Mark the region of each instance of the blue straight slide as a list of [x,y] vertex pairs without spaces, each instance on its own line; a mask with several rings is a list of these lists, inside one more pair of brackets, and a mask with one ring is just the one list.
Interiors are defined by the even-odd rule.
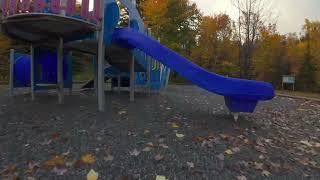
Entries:
[[139,49],[155,59],[159,61],[173,70],[183,77],[189,80],[196,85],[211,92],[221,95],[225,97],[225,103],[231,112],[254,112],[256,106],[259,101],[271,100],[274,96],[274,91],[273,86],[269,83],[256,81],[231,78],[226,77],[210,72],[195,64],[166,47],[162,45],[157,41],[131,28],[117,28],[114,32],[112,42],[127,48],[135,48]]

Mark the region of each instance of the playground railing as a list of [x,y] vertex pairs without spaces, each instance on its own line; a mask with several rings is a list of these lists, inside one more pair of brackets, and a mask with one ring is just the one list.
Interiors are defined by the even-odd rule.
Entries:
[[[102,19],[101,12],[101,0],[82,0],[81,4],[76,1],[78,0],[0,0],[0,10],[3,18],[5,18],[13,15],[31,13],[38,13],[55,14],[64,16],[68,16],[88,21],[95,23],[99,23]],[[94,7],[90,7],[91,4]]]

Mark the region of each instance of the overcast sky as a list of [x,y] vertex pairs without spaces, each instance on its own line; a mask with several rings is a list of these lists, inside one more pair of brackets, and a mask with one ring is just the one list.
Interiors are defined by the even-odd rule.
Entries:
[[[277,16],[277,23],[279,32],[284,33],[289,33],[294,32],[298,33],[301,32],[302,27],[304,23],[304,18],[308,18],[312,20],[320,20],[320,0],[273,0],[272,5],[272,9]],[[235,17],[236,13],[235,14],[235,9],[232,4],[230,0],[191,0],[192,2],[196,2],[200,10],[206,15],[212,15],[220,13],[224,13],[228,14],[232,17]]]

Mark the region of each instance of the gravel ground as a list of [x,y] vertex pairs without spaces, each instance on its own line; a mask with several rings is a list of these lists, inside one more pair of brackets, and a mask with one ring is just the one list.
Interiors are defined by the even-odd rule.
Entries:
[[[93,168],[99,175],[99,179],[129,180],[134,179],[156,179],[156,175],[162,175],[171,180],[176,179],[236,179],[240,180],[253,179],[320,179],[320,103],[311,101],[277,97],[272,101],[260,103],[255,114],[241,114],[238,122],[234,122],[232,117],[225,108],[223,98],[205,91],[194,86],[170,86],[159,95],[148,96],[137,93],[135,102],[129,103],[128,93],[107,93],[107,106],[105,113],[98,113],[96,99],[92,92],[74,92],[71,96],[65,95],[65,102],[62,106],[57,104],[57,96],[53,93],[47,93],[37,94],[35,103],[30,101],[30,95],[21,93],[12,98],[8,97],[6,88],[0,86],[0,179],[13,179],[17,177],[30,180],[39,179],[86,179],[87,173]],[[82,157],[89,157],[90,161]]]

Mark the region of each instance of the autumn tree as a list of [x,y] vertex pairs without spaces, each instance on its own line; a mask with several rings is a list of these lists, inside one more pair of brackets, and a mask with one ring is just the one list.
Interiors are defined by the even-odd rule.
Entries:
[[255,44],[255,48],[252,59],[253,69],[254,75],[256,79],[271,82],[276,86],[281,85],[281,79],[282,75],[286,75],[290,74],[290,65],[287,58],[287,46],[286,37],[278,33],[276,29],[276,25],[270,25],[259,28],[259,36]]
[[233,60],[237,59],[237,45],[235,41],[233,41],[233,34],[232,21],[228,15],[224,14],[220,14],[212,17],[210,16],[206,16],[202,19],[199,30],[198,42],[198,46],[192,50],[192,58],[195,59],[198,64],[205,68],[215,72],[231,76],[235,76],[237,72],[237,63]]
[[252,62],[252,58],[256,41],[258,37],[260,28],[263,27],[266,22],[266,17],[271,18],[270,10],[268,6],[267,0],[233,0],[233,3],[237,10],[238,17],[236,21],[236,28],[238,40],[239,50],[240,48],[239,54],[240,76],[244,78],[251,78]]

